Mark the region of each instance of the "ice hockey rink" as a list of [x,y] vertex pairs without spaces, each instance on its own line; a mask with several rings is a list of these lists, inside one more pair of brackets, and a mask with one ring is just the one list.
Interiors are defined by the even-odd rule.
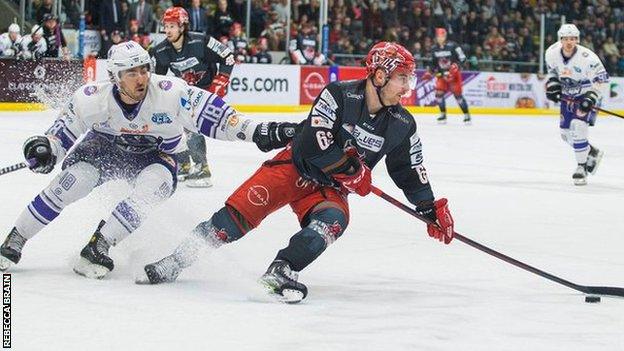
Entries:
[[[584,295],[512,266],[455,240],[448,247],[428,238],[424,225],[376,196],[351,196],[351,222],[345,234],[299,276],[308,287],[310,295],[298,306],[272,302],[258,290],[256,280],[298,227],[295,216],[285,207],[241,240],[206,256],[180,276],[176,283],[157,286],[134,285],[134,275],[146,264],[167,255],[195,225],[221,207],[226,197],[270,155],[261,153],[250,143],[231,143],[208,140],[209,155],[215,186],[208,189],[190,189],[181,184],[173,197],[161,207],[133,235],[110,251],[117,268],[105,279],[97,282],[74,274],[71,267],[98,224],[130,188],[119,181],[101,186],[91,195],[67,208],[59,218],[26,244],[21,262],[12,271],[12,347],[16,350],[463,350],[624,350],[624,299],[603,297],[599,304],[584,303]],[[434,115],[417,116],[428,171],[436,197],[447,197],[456,223],[456,231],[515,258],[573,282],[585,285],[624,286],[624,120],[602,116],[590,131],[590,141],[606,152],[597,174],[589,178],[587,187],[573,186],[571,176],[576,166],[572,149],[560,139],[556,116],[474,116],[474,125],[465,127],[458,116],[451,117],[447,126],[436,125]],[[54,112],[0,112],[0,167],[21,161],[21,143],[30,135],[44,133],[54,118]],[[50,175],[38,175],[24,169],[0,177],[0,233],[3,239],[10,230],[16,217],[57,171]],[[405,201],[386,173],[383,161],[373,172],[374,185]],[[261,115],[260,119],[298,120],[304,115]]]

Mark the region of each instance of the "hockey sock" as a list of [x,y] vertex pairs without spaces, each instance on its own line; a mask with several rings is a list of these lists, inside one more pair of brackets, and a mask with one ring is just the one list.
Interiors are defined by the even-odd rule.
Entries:
[[468,106],[467,102],[463,96],[464,95],[458,95],[460,96],[456,96],[456,98],[457,102],[461,109],[464,114],[468,114],[469,113]]
[[24,238],[29,239],[35,235],[48,224],[55,219],[66,206],[82,198],[91,192],[98,182],[100,175],[93,165],[83,162],[78,162],[59,173],[47,187],[38,195],[34,199],[20,215],[16,221],[15,226],[19,232]]
[[342,235],[347,224],[347,220],[344,213],[340,210],[336,208],[330,207],[311,213],[309,224],[303,228],[291,238],[288,246],[277,253],[276,260],[283,260],[289,262],[291,267],[295,271],[300,271],[306,267],[311,263],[331,244]]
[[578,164],[584,164],[587,162],[587,158],[589,154],[590,148],[588,140],[588,124],[585,122],[577,119],[573,119],[570,124],[569,134],[572,140],[572,145],[574,149],[575,153],[576,160]]
[[113,245],[115,245],[124,239],[141,225],[146,216],[158,205],[163,202],[171,196],[173,192],[173,176],[170,170],[160,164],[151,164],[141,171],[136,179],[135,187],[131,195],[116,206],[100,231],[106,240]]
[[244,234],[235,221],[230,212],[233,208],[224,207],[211,216],[210,220],[203,222],[196,226],[189,236],[185,238],[181,244],[174,251],[173,256],[182,268],[192,265],[197,259],[201,250],[207,247],[218,248],[224,244],[240,239]]
[[446,108],[444,95],[436,95],[436,99],[438,103],[438,105],[442,114],[446,114]]
[[206,154],[206,144],[204,136],[200,134],[195,133],[191,133],[189,138],[187,144],[189,148],[190,156],[195,164],[200,164],[204,165],[207,163]]

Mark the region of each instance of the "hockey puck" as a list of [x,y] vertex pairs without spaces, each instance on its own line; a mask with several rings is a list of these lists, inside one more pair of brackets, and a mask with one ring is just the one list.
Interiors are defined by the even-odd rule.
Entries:
[[598,296],[586,296],[585,298],[585,302],[590,303],[597,303],[601,301],[601,298]]

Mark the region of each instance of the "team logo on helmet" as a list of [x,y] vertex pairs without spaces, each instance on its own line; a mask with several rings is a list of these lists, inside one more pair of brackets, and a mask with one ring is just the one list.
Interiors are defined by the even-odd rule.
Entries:
[[367,71],[370,76],[378,69],[383,69],[387,74],[391,74],[398,69],[413,75],[415,68],[415,61],[413,56],[409,51],[399,44],[388,42],[381,42],[373,46],[373,47],[369,52],[366,61]]

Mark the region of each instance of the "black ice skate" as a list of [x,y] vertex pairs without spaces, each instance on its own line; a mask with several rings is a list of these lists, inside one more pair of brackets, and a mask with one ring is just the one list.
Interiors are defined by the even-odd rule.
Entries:
[[586,164],[582,163],[584,164],[578,164],[578,166],[572,177],[575,185],[586,185],[587,183],[587,177]]
[[178,170],[177,177],[178,182],[184,182],[187,178],[188,177],[191,170],[191,166],[190,162],[185,162],[180,164],[180,166]]
[[0,247],[0,271],[6,271],[11,265],[16,264],[20,261],[21,257],[21,252],[25,243],[27,239],[20,235],[16,228],[14,227],[9,234],[2,245]]
[[598,149],[591,145],[590,144],[590,149],[589,154],[587,160],[587,164],[586,169],[589,174],[595,174],[604,154],[604,152]]
[[464,115],[464,117],[463,121],[465,125],[471,125],[472,123],[471,117],[468,113]]
[[212,186],[213,184],[211,180],[211,173],[208,165],[206,163],[205,165],[197,164],[198,170],[192,171],[186,178],[186,186],[193,188],[207,188]]
[[176,280],[181,271],[181,267],[172,254],[154,263],[146,265],[144,269],[145,274],[136,277],[135,282],[138,284],[157,284],[171,282]]
[[437,119],[437,123],[440,124],[446,124],[447,122],[447,117],[445,113],[441,114]]
[[292,271],[288,262],[280,260],[275,260],[268,268],[266,273],[259,279],[259,283],[263,285],[267,289],[269,293],[281,302],[290,303],[297,303],[304,299],[307,295],[307,287],[303,284],[297,281],[298,276],[297,272]]
[[108,251],[111,246],[102,235],[100,230],[106,222],[102,221],[86,246],[81,251],[79,260],[74,267],[74,272],[89,278],[101,279],[111,271],[113,270],[114,266],[113,260],[108,255]]

